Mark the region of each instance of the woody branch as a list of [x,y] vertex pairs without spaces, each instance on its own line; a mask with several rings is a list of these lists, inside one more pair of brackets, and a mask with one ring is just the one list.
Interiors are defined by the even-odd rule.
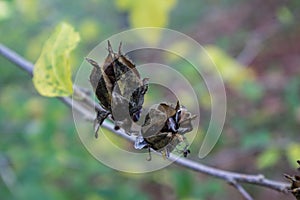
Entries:
[[[170,155],[168,159],[178,165],[197,172],[221,179],[225,181],[236,188],[243,197],[244,199],[249,200],[253,199],[248,193],[242,186],[241,184],[244,183],[255,185],[271,189],[280,192],[287,193],[290,187],[289,183],[277,181],[265,178],[264,175],[259,174],[257,175],[237,173],[235,172],[227,171],[212,167],[184,158],[178,158],[174,156]],[[87,120],[92,121],[94,120],[94,114],[86,107],[92,107],[96,106],[96,109],[100,110],[102,109],[99,105],[95,105],[92,99],[87,95],[75,86],[74,87],[74,91],[75,95],[81,99],[81,103],[72,102],[72,99],[69,97],[58,97],[58,99],[84,116]],[[0,43],[0,54],[4,57],[9,60],[17,66],[24,70],[32,76],[33,72],[33,64],[22,57],[15,52]],[[132,142],[134,141],[134,138],[130,136],[119,130],[117,132],[114,128],[113,124],[108,123],[104,122],[102,126],[107,129],[116,134]]]

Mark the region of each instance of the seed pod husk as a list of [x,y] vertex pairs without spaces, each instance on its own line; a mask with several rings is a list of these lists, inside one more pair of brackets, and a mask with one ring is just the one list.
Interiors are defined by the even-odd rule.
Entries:
[[[189,144],[188,143],[184,135],[184,134],[193,130],[192,120],[196,118],[196,115],[192,115],[186,108],[182,106],[181,107],[178,101],[175,107],[169,103],[161,103],[157,106],[150,109],[146,116],[144,124],[142,126],[141,136],[137,137],[135,144],[135,148],[138,149],[146,148],[155,150],[163,153],[163,155],[169,156],[169,153],[173,151],[180,143],[185,143],[185,146],[182,152],[185,158],[189,152],[187,148]],[[151,156],[149,152],[149,157],[151,160]]]
[[97,136],[98,129],[106,118],[110,115],[114,121],[116,129],[123,128],[127,134],[131,134],[131,129],[132,123],[139,120],[144,100],[144,96],[148,88],[148,79],[141,79],[135,65],[131,60],[121,53],[121,42],[117,53],[113,51],[110,43],[108,40],[108,55],[101,67],[97,62],[90,58],[85,59],[94,67],[90,75],[90,82],[92,86],[99,103],[103,109],[102,111],[97,110],[97,116],[95,122],[95,136]]

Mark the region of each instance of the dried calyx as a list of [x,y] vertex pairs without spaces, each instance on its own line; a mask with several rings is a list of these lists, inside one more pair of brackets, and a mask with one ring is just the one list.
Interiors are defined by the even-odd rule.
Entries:
[[123,128],[127,134],[132,133],[131,128],[133,120],[135,122],[139,120],[144,100],[144,96],[148,88],[148,79],[141,79],[134,63],[121,53],[121,42],[120,44],[118,53],[115,53],[112,49],[110,42],[108,40],[108,54],[102,66],[92,59],[86,58],[87,61],[94,67],[90,75],[90,82],[101,106],[104,110],[98,111],[94,126],[95,130],[95,136],[98,136],[97,132],[104,120],[110,115],[114,121],[116,129]]
[[[148,148],[149,154],[148,160],[151,160],[150,148],[160,152],[165,156],[168,157],[170,152],[176,149],[178,151],[182,153],[185,157],[191,152],[187,149],[189,145],[185,136],[183,135],[186,133],[192,131],[192,120],[196,118],[196,115],[192,115],[186,108],[182,106],[177,101],[176,107],[168,103],[161,103],[155,107],[151,108],[147,115],[144,123],[142,126],[142,135],[137,138],[135,144],[135,148],[138,149]],[[183,142],[184,146],[182,150],[177,149],[178,145],[182,144]]]

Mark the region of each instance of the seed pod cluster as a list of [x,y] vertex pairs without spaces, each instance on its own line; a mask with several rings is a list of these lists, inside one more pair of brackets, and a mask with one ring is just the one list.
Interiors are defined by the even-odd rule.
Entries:
[[[118,54],[114,52],[108,40],[108,55],[101,66],[95,61],[89,58],[85,59],[94,67],[90,75],[90,81],[99,103],[103,110],[97,110],[97,116],[95,120],[95,136],[98,137],[97,133],[99,128],[105,119],[110,115],[115,124],[115,129],[122,128],[126,133],[131,135],[134,131],[132,128],[133,122],[139,121],[144,101],[144,96],[148,89],[148,78],[141,79],[140,75],[133,62],[121,53],[121,45],[120,43]],[[135,148],[140,149],[147,148],[149,152],[149,156],[148,160],[151,160],[150,148],[161,153],[165,156],[169,156],[169,153],[176,149],[177,145],[184,143],[185,145],[181,152],[185,157],[190,153],[187,140],[183,134],[192,131],[192,120],[197,117],[188,112],[186,108],[182,106],[177,101],[177,105],[173,105],[169,103],[163,103],[151,108],[146,115],[145,119],[135,143]]]

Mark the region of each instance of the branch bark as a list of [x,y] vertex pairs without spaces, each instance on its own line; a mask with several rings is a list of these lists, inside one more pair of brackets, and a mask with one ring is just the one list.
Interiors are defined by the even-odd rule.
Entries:
[[[264,175],[259,174],[257,175],[245,174],[227,171],[208,166],[185,158],[177,158],[171,154],[168,159],[178,165],[197,172],[221,179],[234,186],[241,194],[246,200],[251,200],[252,198],[248,193],[242,186],[241,183],[246,183],[254,185],[260,186],[281,192],[286,193],[290,187],[290,183],[277,181],[265,178]],[[24,70],[32,76],[33,74],[33,69],[34,65],[19,55],[15,52],[0,43],[0,54],[4,57],[9,60],[17,66]],[[87,120],[92,121],[94,120],[94,113],[93,113],[85,107],[77,103],[72,101],[71,97],[58,97],[59,100],[63,102],[68,106],[73,108],[84,116]],[[94,105],[93,100],[89,98],[86,94],[76,87],[74,87],[74,93],[80,97],[85,105],[89,107],[93,107],[96,106],[96,109],[102,109],[98,104]],[[104,122],[102,126],[107,129],[116,134],[132,142],[134,141],[134,138],[128,135],[120,130],[116,131],[114,128],[113,124],[108,123]]]

